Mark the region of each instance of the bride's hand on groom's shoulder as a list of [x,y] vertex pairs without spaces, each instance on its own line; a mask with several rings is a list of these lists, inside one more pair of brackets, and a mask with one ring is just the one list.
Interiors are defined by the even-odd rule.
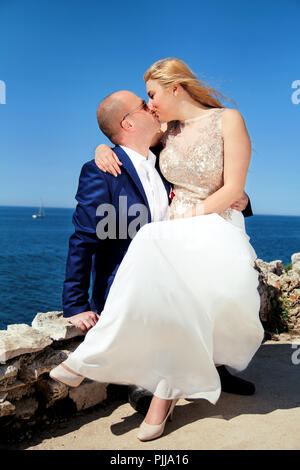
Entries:
[[90,311],[86,311],[75,315],[68,318],[68,321],[84,332],[86,332],[94,326],[97,322],[100,316],[100,315],[94,312]]
[[115,176],[121,173],[120,167],[122,164],[115,153],[114,153],[110,147],[105,144],[101,144],[96,148],[95,153],[95,162],[99,169],[104,172],[107,172]]

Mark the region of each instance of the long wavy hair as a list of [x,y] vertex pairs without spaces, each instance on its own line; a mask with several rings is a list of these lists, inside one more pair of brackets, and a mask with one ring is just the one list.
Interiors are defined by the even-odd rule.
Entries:
[[190,69],[183,61],[177,58],[164,58],[156,62],[145,72],[144,77],[145,84],[149,79],[158,80],[161,85],[166,88],[176,84],[179,84],[187,91],[191,98],[205,106],[222,108],[224,107],[220,101],[221,99],[231,101],[233,101],[225,97],[220,93],[212,88],[206,83],[196,77],[194,73]]

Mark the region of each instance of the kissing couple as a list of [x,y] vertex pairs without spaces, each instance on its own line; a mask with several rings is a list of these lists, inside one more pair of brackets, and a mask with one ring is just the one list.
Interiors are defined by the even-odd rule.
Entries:
[[[264,332],[259,315],[258,274],[254,267],[255,253],[245,229],[244,216],[252,215],[251,207],[244,189],[251,156],[251,142],[242,116],[238,110],[224,107],[221,103],[222,96],[197,78],[184,62],[176,58],[167,58],[154,63],[144,75],[148,98],[148,103],[129,91],[118,91],[103,99],[97,111],[99,127],[115,146],[113,150],[103,145],[97,148],[95,159],[84,164],[80,175],[73,221],[75,230],[70,239],[63,299],[64,316],[86,332],[84,340],[65,361],[50,372],[51,377],[70,386],[78,386],[85,377],[104,383],[126,384],[134,392],[143,390],[141,396],[148,399],[146,415],[139,428],[137,436],[143,442],[163,435],[167,420],[172,418],[175,406],[179,399],[205,399],[215,405],[222,391],[246,394],[254,394],[254,385],[230,374],[225,365],[241,372],[245,369],[262,343]],[[88,294],[91,272],[93,281],[91,301]],[[120,201],[126,201],[126,211]]]

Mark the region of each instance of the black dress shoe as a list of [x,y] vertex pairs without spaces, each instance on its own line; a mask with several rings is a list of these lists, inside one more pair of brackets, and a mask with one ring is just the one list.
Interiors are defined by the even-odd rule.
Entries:
[[222,392],[224,392],[241,395],[253,395],[255,392],[255,388],[254,384],[250,382],[233,375],[223,366],[220,366],[216,368],[219,374],[221,383],[221,388]]
[[145,389],[144,388],[132,385],[133,386],[128,386],[128,400],[130,404],[136,411],[140,413],[144,416],[147,414],[153,395],[152,393]]

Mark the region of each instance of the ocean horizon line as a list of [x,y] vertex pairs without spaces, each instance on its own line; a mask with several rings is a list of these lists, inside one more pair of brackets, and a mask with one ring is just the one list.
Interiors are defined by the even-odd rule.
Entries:
[[[256,215],[269,216],[279,216],[296,217],[300,217],[300,214],[293,214],[285,213],[287,214],[277,213],[272,213],[258,212],[254,211],[254,216]],[[0,208],[22,208],[35,209],[39,207],[39,205],[37,205],[39,204],[27,206],[29,205],[1,205],[0,203]],[[43,205],[44,209],[71,209],[75,210],[76,206],[76,203],[74,206],[47,206]]]

